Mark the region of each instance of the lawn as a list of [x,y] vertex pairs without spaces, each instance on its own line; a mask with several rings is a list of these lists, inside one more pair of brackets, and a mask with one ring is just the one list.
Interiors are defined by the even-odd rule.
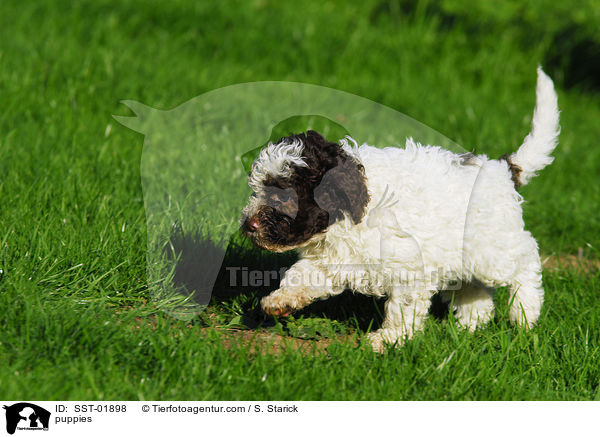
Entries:
[[[457,0],[434,2],[372,0],[351,6],[342,2],[312,1],[301,6],[265,0],[243,2],[139,1],[68,1],[22,2],[6,0],[0,4],[0,386],[0,399],[109,399],[456,400],[572,400],[600,398],[600,262],[600,80],[600,8],[591,0],[569,8],[544,0],[530,7],[513,0],[493,8],[484,5],[465,7]],[[153,299],[147,276],[147,249],[153,224],[144,201],[142,155],[144,136],[119,124],[112,115],[134,115],[120,100],[129,99],[166,111],[208,91],[238,83],[267,80],[300,82],[336,88],[384,104],[431,127],[463,148],[494,157],[515,150],[529,130],[538,63],[555,81],[559,96],[562,132],[554,163],[523,189],[526,228],[537,238],[548,268],[544,272],[546,300],[538,326],[528,333],[507,324],[507,292],[499,289],[497,319],[473,335],[459,331],[453,318],[438,304],[424,331],[401,349],[374,355],[365,343],[365,333],[380,325],[382,302],[348,293],[326,302],[318,302],[288,320],[264,319],[257,300],[273,287],[230,286],[228,265],[273,270],[293,262],[293,254],[274,255],[258,251],[237,238],[210,240],[238,219],[233,212],[194,215],[194,208],[186,212],[187,222],[173,231],[181,269],[193,270],[207,245],[226,253],[210,304],[200,315],[184,320],[173,318]],[[225,160],[226,149],[214,153]],[[234,194],[250,192],[242,185]]]

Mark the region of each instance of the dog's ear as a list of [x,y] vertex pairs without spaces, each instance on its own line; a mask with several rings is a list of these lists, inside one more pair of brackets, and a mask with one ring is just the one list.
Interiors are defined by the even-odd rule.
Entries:
[[349,214],[355,224],[360,223],[365,213],[365,210],[369,200],[363,166],[350,157],[343,159],[340,157],[337,165],[328,171],[323,177],[320,184],[314,189],[314,197],[319,207],[325,210],[329,213],[329,225],[341,219],[345,212]]
[[306,134],[300,134],[299,137],[304,145],[302,158],[307,165],[295,169],[299,184],[309,186],[313,188],[314,199],[318,206],[329,214],[329,225],[343,218],[344,213],[348,213],[356,225],[362,220],[369,198],[363,166],[351,156],[347,154],[339,144],[328,141],[317,132],[309,130]]
[[356,225],[362,220],[369,198],[364,171],[364,167],[351,156],[346,153],[339,144],[329,142],[316,132],[307,131],[307,150],[311,150],[318,162],[317,166],[320,170],[319,175],[320,180],[314,189],[314,198],[319,207],[329,213],[329,225],[343,218],[344,213],[348,213]]

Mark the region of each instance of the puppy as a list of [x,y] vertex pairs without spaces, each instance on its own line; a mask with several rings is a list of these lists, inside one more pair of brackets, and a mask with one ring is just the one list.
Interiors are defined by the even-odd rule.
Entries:
[[323,299],[350,289],[357,292],[386,298],[384,322],[379,330],[368,335],[374,350],[382,351],[385,344],[400,345],[423,328],[433,294],[441,290],[452,303],[458,323],[466,329],[474,330],[494,317],[493,288],[504,285],[510,290],[510,321],[529,328],[538,320],[543,300],[542,269],[536,241],[524,227],[521,204],[523,199],[516,190],[554,160],[550,155],[557,144],[559,125],[557,98],[551,79],[538,68],[537,100],[530,133],[516,152],[496,160],[483,155],[455,154],[436,146],[423,146],[408,138],[404,149],[392,147],[381,149],[364,144],[360,146],[349,136],[337,143],[329,142],[314,130],[284,138],[265,147],[253,164],[248,183],[254,192],[242,214],[242,232],[261,248],[279,252],[296,249],[300,258],[285,274],[278,289],[262,299],[261,306],[268,315],[286,316],[318,299]]

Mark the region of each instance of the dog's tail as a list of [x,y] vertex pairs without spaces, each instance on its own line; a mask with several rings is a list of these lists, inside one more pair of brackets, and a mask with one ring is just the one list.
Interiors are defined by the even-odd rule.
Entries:
[[558,136],[560,132],[559,121],[559,113],[556,93],[551,79],[538,67],[537,74],[536,105],[533,115],[531,132],[527,136],[521,146],[516,152],[505,158],[509,165],[515,185],[519,187],[527,184],[531,178],[535,176],[537,172],[553,162],[552,152],[558,143]]

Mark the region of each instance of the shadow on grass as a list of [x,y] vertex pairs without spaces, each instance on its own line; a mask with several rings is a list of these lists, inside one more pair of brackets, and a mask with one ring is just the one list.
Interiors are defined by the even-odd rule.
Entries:
[[[226,248],[198,235],[174,234],[171,238],[172,247],[178,256],[174,278],[174,285],[192,291],[205,286],[208,274],[216,278],[212,291],[212,302],[218,304],[236,304],[243,312],[242,323],[249,329],[273,326],[274,319],[265,315],[260,308],[259,300],[277,288],[282,274],[288,268],[298,259],[294,252],[278,253],[269,252],[256,248],[238,232],[231,236]],[[307,318],[316,317],[337,321],[351,326],[362,331],[378,329],[383,321],[384,300],[354,293],[347,290],[340,295],[315,302],[304,309],[294,314],[296,318],[303,317]],[[440,319],[447,316],[448,306],[436,295],[433,300],[430,312],[436,318]],[[207,271],[207,259],[224,259],[219,269],[211,272]]]

